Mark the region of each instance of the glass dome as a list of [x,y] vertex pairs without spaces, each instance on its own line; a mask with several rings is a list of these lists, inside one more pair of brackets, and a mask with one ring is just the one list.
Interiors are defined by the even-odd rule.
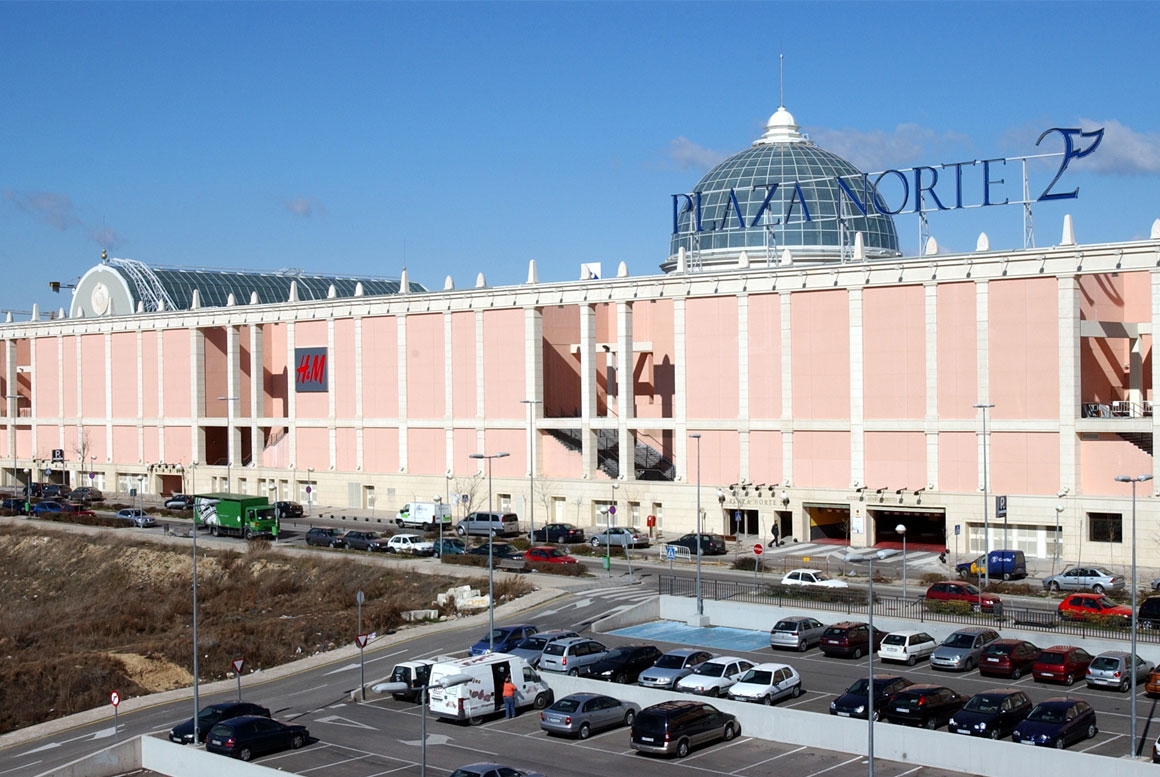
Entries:
[[[788,248],[795,262],[829,262],[852,258],[855,233],[862,233],[865,257],[871,259],[899,256],[898,240],[892,216],[875,212],[864,174],[844,159],[815,145],[799,131],[791,115],[782,106],[768,121],[765,134],[749,148],[730,157],[709,171],[694,187],[693,195],[678,204],[677,231],[671,236],[669,259],[661,268],[667,272],[677,268],[679,251],[684,248],[687,263],[699,261],[702,266],[738,266],[739,254],[746,251],[751,265],[758,266],[767,261],[774,265]],[[839,178],[868,210],[866,216],[840,188]],[[695,195],[699,193],[701,231],[693,232],[696,215]]]

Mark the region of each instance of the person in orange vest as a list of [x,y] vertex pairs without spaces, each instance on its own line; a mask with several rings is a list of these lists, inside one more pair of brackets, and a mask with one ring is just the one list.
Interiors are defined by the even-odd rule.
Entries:
[[505,714],[506,718],[512,718],[516,717],[516,697],[517,689],[509,674],[505,679],[503,684],[502,691],[505,707]]

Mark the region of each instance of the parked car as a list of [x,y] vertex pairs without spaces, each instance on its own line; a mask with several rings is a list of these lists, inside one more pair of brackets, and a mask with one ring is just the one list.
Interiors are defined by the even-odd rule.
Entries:
[[342,531],[336,528],[316,527],[309,529],[305,536],[306,545],[336,548],[342,548],[346,546]]
[[421,536],[416,534],[401,533],[392,535],[387,541],[387,551],[391,553],[419,556],[434,556],[434,543],[426,540]]
[[711,658],[712,654],[707,651],[688,648],[683,648],[670,651],[657,658],[653,666],[640,673],[637,681],[640,686],[653,688],[670,689],[674,688],[677,681],[690,673],[698,666]]
[[932,684],[914,684],[898,692],[884,708],[883,717],[890,722],[920,726],[932,730],[947,724],[950,718],[960,711],[967,700],[966,697],[946,687]]
[[1044,588],[1051,592],[1068,591],[1092,591],[1099,594],[1109,591],[1116,591],[1123,590],[1125,586],[1125,578],[1121,575],[1117,575],[1101,567],[1083,566],[1065,568],[1060,574],[1046,578],[1043,582]]
[[1011,688],[1001,688],[978,693],[968,699],[961,709],[952,716],[948,723],[948,730],[954,733],[985,737],[995,740],[1008,736],[1018,724],[1029,714],[1033,707],[1031,700],[1022,690]]
[[192,509],[194,501],[193,496],[182,494],[174,494],[165,500],[164,507],[171,510],[179,510]]
[[883,639],[877,655],[882,661],[893,661],[905,663],[911,666],[915,665],[918,660],[928,658],[938,645],[937,641],[926,632],[908,630],[889,633]]
[[31,498],[39,498],[43,497],[44,488],[47,484],[39,482],[30,482],[23,487],[21,493]]
[[602,547],[607,545],[613,547],[645,548],[649,547],[650,541],[647,535],[634,527],[618,527],[614,526],[591,536],[589,542],[594,547]]
[[103,493],[99,489],[88,486],[84,486],[73,489],[69,496],[70,500],[76,502],[93,502],[104,501]]
[[81,504],[67,503],[61,506],[62,508],[60,512],[75,515],[89,517],[96,517],[96,513]]
[[279,520],[303,517],[304,511],[301,504],[293,501],[277,501],[274,503],[275,513]]
[[662,653],[655,645],[635,644],[612,648],[602,659],[586,667],[582,674],[585,676],[621,684],[636,683],[641,672],[650,667],[661,657]]
[[675,690],[714,697],[725,695],[735,682],[753,666],[752,662],[736,656],[719,656],[702,663],[689,674],[677,681]]
[[935,583],[928,587],[923,600],[928,603],[937,602],[957,601],[967,603],[974,611],[993,612],[996,603],[1001,604],[1000,597],[987,593],[983,593],[973,584],[962,582],[947,581]]
[[1149,596],[1140,603],[1137,614],[1137,621],[1140,627],[1146,629],[1160,628],[1160,596]]
[[840,656],[858,659],[870,651],[877,651],[886,633],[874,627],[872,638],[868,624],[861,622],[844,621],[830,626],[824,631],[819,644],[821,651],[827,656]]
[[47,499],[68,499],[72,490],[67,484],[50,483],[43,486],[41,496]]
[[795,669],[785,664],[773,663],[763,663],[751,667],[728,689],[728,696],[732,700],[761,703],[768,705],[783,698],[790,697],[796,698],[804,692],[801,677]]
[[1149,673],[1145,682],[1145,691],[1148,695],[1153,697],[1160,696],[1160,669],[1154,667],[1152,671]]
[[[240,716],[259,716],[269,718],[271,713],[266,707],[256,704],[240,701],[233,701],[206,706],[199,711],[198,718],[198,743],[204,742],[210,730],[220,721]],[[181,744],[189,744],[193,742],[194,736],[194,721],[192,718],[175,726],[169,732],[169,740]]]
[[957,564],[955,568],[959,575],[964,578],[971,577],[1009,580],[1017,578],[1023,578],[1027,576],[1026,558],[1024,551],[1008,549],[995,549],[970,561]]
[[562,639],[578,637],[579,633],[568,629],[559,629],[540,632],[530,635],[521,640],[515,647],[504,651],[522,658],[533,668],[538,667],[544,648],[550,643]]
[[389,540],[372,531],[351,530],[342,535],[342,541],[347,548],[369,552],[386,552]]
[[814,645],[819,643],[823,634],[828,627],[815,618],[807,616],[792,616],[779,620],[772,628],[770,634],[770,648],[789,648],[804,652]]
[[1082,621],[1128,626],[1133,614],[1130,607],[1117,604],[1103,594],[1093,593],[1081,593],[1067,595],[1057,606],[1058,615],[1061,620]]
[[781,578],[781,584],[787,586],[798,586],[814,588],[839,589],[848,588],[848,584],[844,581],[831,578],[825,573],[820,570],[812,569],[796,569],[788,572]]
[[554,641],[545,646],[539,664],[539,670],[565,673],[572,676],[578,676],[584,667],[596,663],[606,655],[608,650],[604,644],[594,640],[582,637],[573,637]]
[[487,557],[490,555],[494,561],[502,560],[519,561],[523,559],[523,551],[521,551],[515,546],[506,542],[486,542],[481,545],[470,548],[466,551],[466,555],[471,555]]
[[551,523],[533,531],[533,540],[537,542],[560,543],[582,543],[586,539],[584,530],[567,523]]
[[33,504],[31,510],[31,515],[38,515],[56,513],[62,512],[63,508],[62,504],[56,501],[50,500],[45,500]]
[[514,537],[520,534],[518,518],[514,513],[484,512],[473,512],[457,524],[456,531],[460,536],[473,536]]
[[1017,680],[1025,673],[1031,671],[1033,663],[1041,650],[1035,645],[1025,640],[1015,639],[998,639],[987,644],[983,649],[978,665],[980,674],[990,676],[1002,676]]
[[685,548],[693,555],[697,554],[699,544],[701,556],[712,555],[724,555],[727,551],[727,544],[725,538],[721,535],[688,533],[666,544],[674,545]]
[[[1094,657],[1088,666],[1085,679],[1088,688],[1109,687],[1125,692],[1149,676],[1153,669],[1153,664],[1136,655],[1133,663],[1131,653],[1124,651],[1106,651]],[[1134,662],[1135,667],[1134,672],[1132,668]]]
[[694,747],[720,740],[732,741],[742,730],[734,715],[719,710],[712,705],[698,701],[686,701],[674,700],[660,703],[644,709],[638,714],[631,728],[630,743],[631,748],[640,752],[673,755],[683,759]]
[[580,739],[587,739],[592,732],[622,726],[631,727],[640,708],[636,703],[624,702],[610,696],[593,693],[578,693],[565,696],[540,713],[540,729],[550,734],[557,734],[574,736]]
[[463,540],[456,537],[444,537],[434,542],[434,550],[436,556],[449,555],[462,555],[466,553],[467,548],[466,544]]
[[13,511],[19,514],[25,514],[29,503],[26,497],[5,497],[0,503],[0,508],[7,510]]
[[[848,687],[843,694],[829,704],[830,715],[866,719],[868,715],[870,681],[866,678],[861,678]],[[874,675],[873,682],[874,700],[874,720],[879,720],[882,716],[882,710],[893,698],[897,693],[913,684],[908,678],[896,675]]]
[[254,756],[286,749],[298,749],[305,745],[310,737],[306,727],[298,724],[287,724],[260,716],[241,716],[225,720],[214,725],[207,737],[205,745],[207,751],[231,756],[249,762]]
[[1098,732],[1095,711],[1086,701],[1062,697],[1052,697],[1037,704],[1023,721],[1018,724],[1012,733],[1012,740],[1017,743],[1029,743],[1061,749],[1072,743],[1095,737]]
[[535,563],[568,564],[573,564],[578,563],[576,558],[572,556],[565,551],[555,547],[532,547],[523,552],[523,557],[526,562]]
[[496,627],[490,634],[486,634],[472,645],[469,650],[470,656],[481,655],[492,649],[494,653],[507,652],[516,646],[527,637],[540,632],[537,626],[530,624],[524,623]]
[[1033,663],[1032,671],[1033,679],[1037,682],[1052,681],[1071,686],[1078,679],[1085,676],[1093,656],[1082,648],[1066,645],[1058,645],[1042,650]]
[[451,773],[448,777],[545,777],[540,772],[521,770],[495,763],[488,762],[471,764],[460,767]]
[[983,627],[969,627],[952,632],[930,656],[930,665],[933,668],[967,672],[978,665],[984,648],[1000,637],[994,629]]
[[146,514],[143,510],[134,508],[126,508],[118,511],[114,516],[118,519],[127,521],[135,526],[144,528],[157,526],[155,518]]

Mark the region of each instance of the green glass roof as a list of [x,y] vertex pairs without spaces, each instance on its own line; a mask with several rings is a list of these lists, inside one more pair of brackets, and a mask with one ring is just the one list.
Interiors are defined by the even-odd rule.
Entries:
[[[152,272],[179,309],[187,309],[191,306],[193,291],[198,289],[201,305],[209,307],[226,306],[230,292],[234,294],[237,304],[250,304],[251,293],[256,293],[259,304],[282,303],[289,300],[291,283],[297,282],[297,296],[300,301],[323,300],[328,297],[330,286],[334,287],[336,298],[355,297],[356,286],[361,283],[364,295],[391,295],[399,293],[400,281],[396,279],[310,274],[296,270],[267,273],[248,271],[152,267]],[[408,282],[410,292],[428,291],[419,284]]]

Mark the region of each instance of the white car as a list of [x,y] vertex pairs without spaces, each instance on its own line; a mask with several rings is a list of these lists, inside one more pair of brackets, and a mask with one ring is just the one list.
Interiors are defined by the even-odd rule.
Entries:
[[902,662],[912,666],[919,660],[928,658],[938,646],[938,642],[930,635],[924,632],[912,630],[903,630],[889,633],[883,640],[878,651],[878,657],[884,661]]
[[813,569],[795,569],[784,575],[781,581],[781,585],[841,589],[848,588],[848,584],[844,581],[831,578],[821,570]]
[[435,547],[433,542],[424,540],[422,536],[415,534],[395,534],[388,539],[387,546],[387,551],[393,553],[400,553],[429,556],[434,554]]
[[800,675],[789,665],[777,663],[764,663],[752,667],[729,689],[728,698],[739,701],[762,703],[768,705],[782,698],[800,696],[803,691]]
[[737,680],[753,667],[753,663],[736,656],[722,656],[708,660],[701,664],[689,674],[679,679],[675,690],[715,697],[724,695]]

